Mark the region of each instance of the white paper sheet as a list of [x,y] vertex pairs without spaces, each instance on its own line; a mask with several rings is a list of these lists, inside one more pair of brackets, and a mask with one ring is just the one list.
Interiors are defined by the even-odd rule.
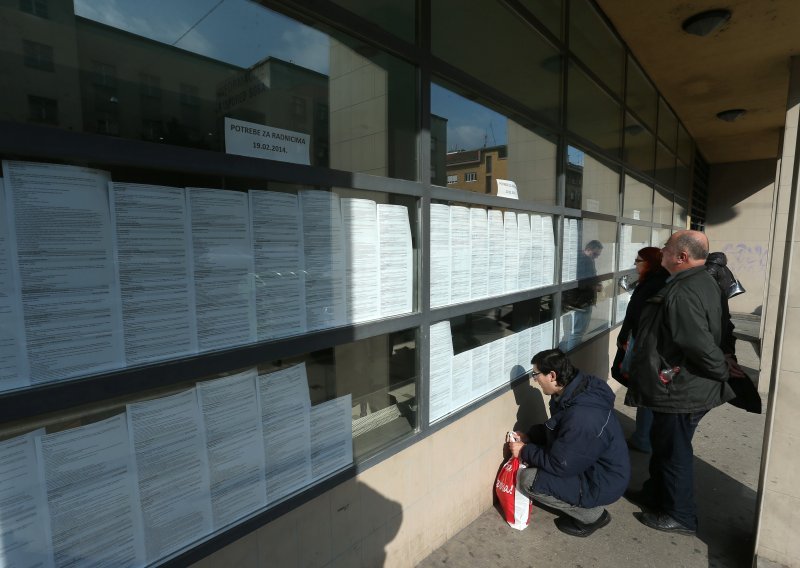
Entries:
[[137,475],[139,494],[141,499],[147,561],[151,562],[184,547],[210,533],[213,528],[208,462],[202,419],[194,388],[177,394],[127,405],[128,427]]
[[516,214],[514,212],[504,211],[504,273],[505,293],[510,293],[518,290],[519,278],[519,245],[518,230]]
[[18,289],[15,265],[16,256],[12,249],[10,231],[10,219],[7,215],[6,196],[3,179],[0,179],[0,391],[26,386],[29,384],[28,378],[27,359],[25,355],[23,326],[20,318],[21,308],[21,300]]
[[449,413],[451,409],[451,393],[453,348],[449,321],[443,321],[430,326],[430,360],[429,403],[429,419],[431,423]]
[[504,363],[505,347],[505,343],[502,338],[492,341],[489,345],[489,388],[492,390],[508,383],[508,376],[505,372]]
[[542,324],[532,327],[531,330],[531,358],[537,354],[544,349],[544,344],[542,336]]
[[187,188],[187,198],[189,204],[198,342],[199,351],[204,351],[245,344],[256,340],[254,276],[254,267],[247,194],[242,192],[200,188]]
[[430,307],[439,307],[450,304],[451,280],[450,215],[449,206],[441,204],[433,203],[430,207]]
[[541,339],[540,350],[545,350],[553,348],[554,320],[550,320],[540,325],[541,331]]
[[517,334],[507,335],[503,340],[504,344],[504,369],[507,380],[511,380],[517,377],[520,371],[519,366],[519,359],[518,342],[519,338]]
[[299,194],[303,232],[306,315],[307,330],[312,331],[346,324],[347,304],[345,245],[339,197],[331,192],[315,190],[301,190]]
[[183,188],[176,188],[111,182],[109,187],[116,260],[120,283],[124,343],[126,364],[130,365],[193,353],[197,350],[188,220],[185,192]]
[[554,284],[555,272],[555,240],[553,220],[552,216],[548,215],[543,215],[542,220],[543,259],[543,270],[542,268],[543,279],[542,286],[548,286]]
[[0,566],[24,568],[48,568],[52,566],[52,552],[50,546],[49,519],[45,502],[44,481],[40,474],[34,440],[36,436],[40,435],[44,432],[40,430],[0,442]]
[[11,227],[11,248],[16,251],[29,370],[32,383],[54,381],[109,370],[124,365],[120,297],[113,256],[111,220],[108,199],[108,172],[61,165],[3,161],[6,191],[10,193],[8,217]]
[[413,310],[413,285],[414,267],[411,231],[407,206],[392,204],[377,204],[379,239],[380,273],[380,316],[385,317],[408,313]]
[[36,438],[40,465],[46,485],[52,548],[55,566],[112,566],[116,567],[143,566],[146,562],[135,474],[131,458],[125,416],[120,414],[103,421]]
[[530,214],[522,213],[517,213],[518,235],[518,266],[518,290],[526,290],[531,287],[532,257],[531,226]]
[[527,328],[518,332],[517,331],[518,341],[518,363],[521,368],[526,371],[532,368],[531,360],[533,355],[532,350],[532,332],[531,328]]
[[487,213],[486,209],[474,207],[470,211],[471,273],[470,295],[472,300],[483,298],[488,295],[489,285],[489,239]]
[[203,418],[210,475],[210,487],[214,529],[217,530],[267,505],[266,492],[262,426],[257,394],[257,370],[254,368],[225,378],[197,383],[197,393]]
[[376,201],[354,198],[342,198],[340,202],[345,243],[347,306],[346,319],[347,323],[358,323],[379,318],[381,285],[380,276],[380,257],[378,223]]
[[491,297],[502,295],[505,290],[505,237],[503,219],[503,212],[496,209],[488,210],[488,232],[489,236],[488,255],[488,295]]
[[472,399],[472,351],[470,350],[455,355],[452,359],[452,364],[451,409],[455,410],[469,403]]
[[489,344],[485,344],[472,349],[472,394],[471,399],[478,399],[489,391],[490,369],[490,348]]
[[301,238],[300,216],[297,195],[277,192],[250,190],[249,197],[254,256],[257,335],[259,341],[300,334],[306,332],[303,269],[303,250]]
[[471,261],[470,236],[470,214],[468,208],[461,206],[450,206],[450,235],[451,265],[451,284],[450,303],[458,303],[470,300]]
[[352,464],[353,458],[352,425],[352,403],[351,394],[315,405],[311,409],[310,417],[311,427],[311,453],[312,479],[316,481],[339,470]]
[[531,228],[531,288],[537,288],[543,286],[546,278],[545,273],[546,269],[544,261],[544,249],[545,245],[542,230],[542,216],[533,214],[530,216]]
[[301,364],[260,376],[258,382],[263,436],[263,451],[265,455],[267,471],[266,478],[268,503],[272,503],[310,484],[312,480],[311,464],[310,417],[310,402],[305,364]]
[[579,230],[578,219],[569,219],[569,226],[570,230],[568,247],[570,260],[568,264],[569,273],[568,276],[569,280],[572,281],[577,279],[577,260],[579,252]]

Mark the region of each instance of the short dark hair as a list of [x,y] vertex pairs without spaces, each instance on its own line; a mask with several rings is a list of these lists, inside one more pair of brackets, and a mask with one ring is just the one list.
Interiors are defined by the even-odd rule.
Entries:
[[577,375],[578,371],[572,364],[568,357],[559,349],[557,348],[542,351],[533,356],[531,363],[537,367],[539,371],[546,375],[552,372],[556,372],[556,384],[562,387],[566,385]]
[[584,248],[585,249],[591,249],[595,250],[598,249],[602,250],[604,248],[603,244],[598,240],[594,239],[587,242],[587,243]]

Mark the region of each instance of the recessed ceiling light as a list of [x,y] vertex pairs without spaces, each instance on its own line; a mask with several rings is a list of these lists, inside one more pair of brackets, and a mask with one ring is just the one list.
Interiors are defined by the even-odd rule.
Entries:
[[716,116],[721,120],[729,122],[733,122],[742,117],[747,112],[746,109],[730,109],[719,112]]
[[685,32],[702,37],[708,35],[729,21],[731,17],[731,12],[726,9],[717,9],[703,12],[690,17],[683,22],[682,28]]

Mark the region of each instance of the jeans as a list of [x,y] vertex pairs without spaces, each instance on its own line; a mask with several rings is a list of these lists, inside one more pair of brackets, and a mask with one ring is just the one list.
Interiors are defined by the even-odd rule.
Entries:
[[604,507],[584,508],[564,502],[550,495],[533,492],[533,484],[535,480],[537,472],[537,468],[529,467],[523,469],[519,469],[517,475],[517,489],[529,498],[550,508],[562,512],[584,524],[591,524],[598,520],[603,513]]
[[636,448],[649,453],[652,449],[650,440],[650,436],[653,419],[653,412],[648,408],[640,407],[636,409],[636,428],[630,439],[630,444]]
[[696,506],[694,500],[693,454],[692,439],[698,424],[707,411],[678,414],[654,412],[651,433],[652,454],[649,465],[650,478],[644,484],[643,491],[658,507],[662,512],[667,514],[690,530],[697,530]]

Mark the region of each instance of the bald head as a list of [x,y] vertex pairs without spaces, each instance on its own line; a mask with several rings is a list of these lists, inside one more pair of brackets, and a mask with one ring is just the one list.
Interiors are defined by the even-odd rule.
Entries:
[[695,267],[704,265],[709,249],[709,243],[705,234],[701,232],[692,230],[681,230],[672,235],[662,250],[662,265],[672,274]]

